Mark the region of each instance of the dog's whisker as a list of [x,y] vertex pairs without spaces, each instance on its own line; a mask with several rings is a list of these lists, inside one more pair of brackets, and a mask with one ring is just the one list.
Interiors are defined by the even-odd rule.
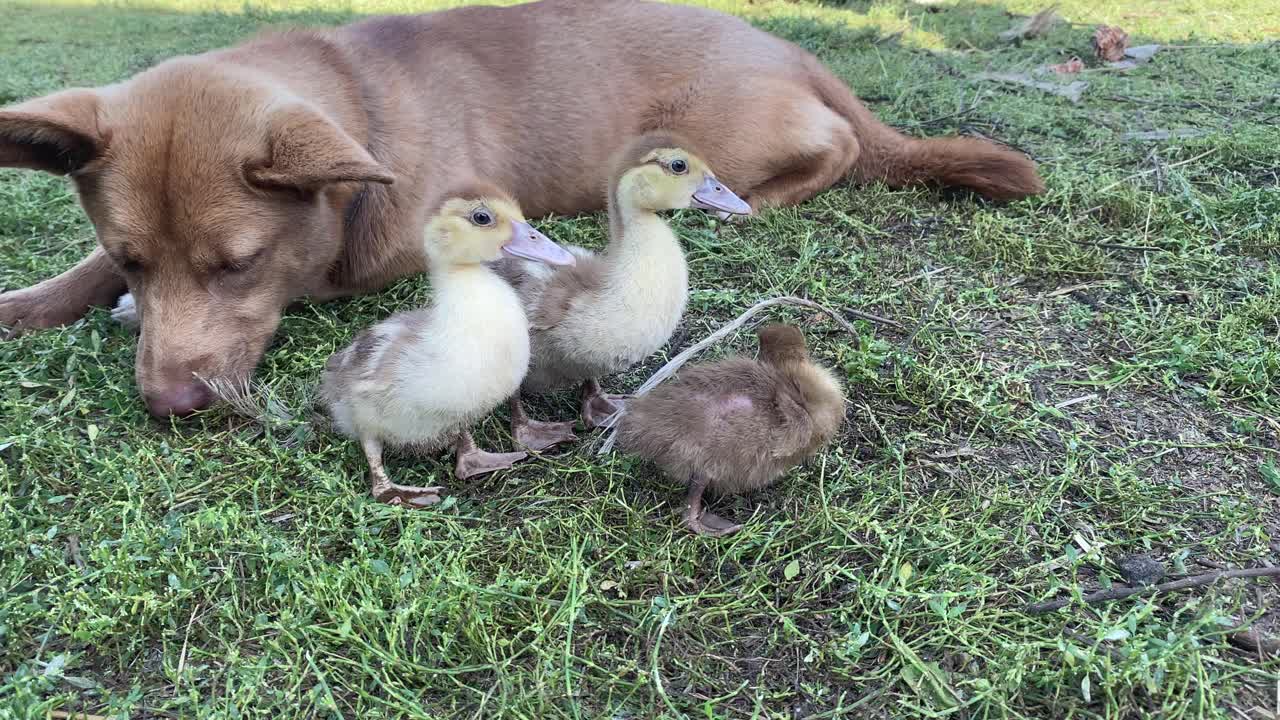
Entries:
[[266,428],[291,428],[295,431],[285,442],[286,446],[293,444],[305,435],[310,423],[299,419],[288,410],[288,406],[278,398],[270,388],[244,377],[227,377],[223,376],[205,377],[196,372],[195,377],[206,385],[217,399],[235,414],[250,420]]

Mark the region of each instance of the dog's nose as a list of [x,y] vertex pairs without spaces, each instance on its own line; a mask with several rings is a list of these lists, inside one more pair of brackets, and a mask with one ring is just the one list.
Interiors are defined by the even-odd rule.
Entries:
[[159,418],[164,418],[170,416],[183,416],[208,406],[212,400],[212,393],[203,383],[195,382],[163,388],[146,396],[146,400],[150,413]]

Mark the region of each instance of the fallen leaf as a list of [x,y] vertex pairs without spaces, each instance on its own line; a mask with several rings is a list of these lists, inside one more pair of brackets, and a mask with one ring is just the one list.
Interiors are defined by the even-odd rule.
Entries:
[[1014,42],[1040,36],[1048,32],[1060,19],[1056,13],[1057,4],[1045,8],[1029,18],[1016,23],[1009,29],[999,34],[999,39],[1004,42]]
[[1128,45],[1128,36],[1126,32],[1116,26],[1099,26],[1093,37],[1093,46],[1098,57],[1104,61],[1115,62],[1122,60],[1125,55],[1125,51]]
[[1063,97],[1073,103],[1080,102],[1083,92],[1089,86],[1088,82],[1076,80],[1066,85],[1055,83],[1037,81],[1024,73],[982,73],[974,77],[980,80],[990,80],[1034,88],[1045,92]]
[[1073,74],[1081,72],[1084,68],[1084,64],[1079,57],[1074,57],[1064,63],[1054,64],[1047,66],[1049,70],[1057,74]]
[[800,566],[798,560],[794,560],[784,567],[784,578],[789,581],[792,580],[798,576],[800,572]]

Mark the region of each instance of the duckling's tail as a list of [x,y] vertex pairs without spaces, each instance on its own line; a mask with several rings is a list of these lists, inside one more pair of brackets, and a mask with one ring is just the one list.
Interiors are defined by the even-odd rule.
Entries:
[[907,136],[881,122],[858,100],[847,86],[815,59],[811,66],[811,74],[816,90],[824,103],[845,117],[852,125],[860,147],[860,154],[853,166],[852,177],[861,182],[881,180],[895,188],[916,184],[933,184],[968,188],[993,199],[1011,200],[1041,193],[1046,188],[1037,171],[1036,163],[1021,153],[986,140],[968,137],[918,138]]

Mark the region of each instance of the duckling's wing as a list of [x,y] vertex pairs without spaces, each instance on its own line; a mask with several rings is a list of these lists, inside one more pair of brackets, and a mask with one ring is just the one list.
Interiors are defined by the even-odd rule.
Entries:
[[570,246],[569,250],[577,257],[575,265],[558,267],[542,289],[537,302],[528,313],[531,327],[536,330],[545,330],[556,326],[569,314],[578,298],[597,292],[603,287],[607,267],[599,257],[585,249]]
[[416,323],[420,323],[427,309],[397,313],[389,318],[360,331],[348,346],[332,355],[326,363],[323,384],[335,390],[356,380],[367,377],[376,370],[389,346]]
[[806,450],[812,442],[815,429],[813,420],[797,392],[780,382],[774,398],[776,408],[782,421],[775,439],[773,454],[775,458],[787,458]]

